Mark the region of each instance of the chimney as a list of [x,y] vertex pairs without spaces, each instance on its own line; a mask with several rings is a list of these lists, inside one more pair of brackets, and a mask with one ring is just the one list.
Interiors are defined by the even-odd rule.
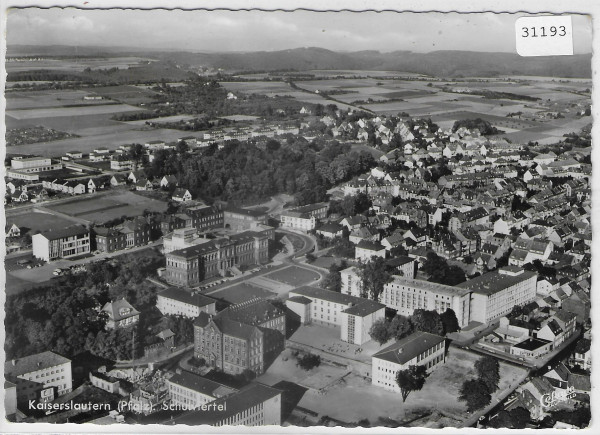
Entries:
[[403,352],[403,348],[402,347],[397,350],[398,354],[402,354]]

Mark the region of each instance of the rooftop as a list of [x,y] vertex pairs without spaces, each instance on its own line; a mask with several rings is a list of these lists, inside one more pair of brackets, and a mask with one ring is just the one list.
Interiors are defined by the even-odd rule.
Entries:
[[385,305],[372,300],[353,296],[315,287],[304,286],[291,291],[290,290],[290,295],[298,296],[304,296],[310,299],[319,299],[334,303],[349,306],[344,312],[348,314],[362,316],[369,314],[385,307]]
[[[475,293],[486,295],[494,294],[504,290],[533,277],[537,277],[537,272],[525,271],[520,269],[514,268],[503,268],[498,271],[489,272],[468,281],[458,284],[456,287],[473,291]],[[522,272],[517,272],[522,270]]]
[[373,355],[373,358],[381,359],[403,365],[415,358],[422,353],[434,346],[445,341],[444,337],[421,331],[418,331],[397,342]]
[[236,390],[216,382],[191,373],[183,370],[181,374],[176,374],[168,380],[169,383],[176,384],[195,391],[212,397],[216,399],[236,392]]
[[193,294],[185,290],[175,287],[171,287],[157,294],[165,298],[171,299],[198,307],[203,307],[217,302],[213,299],[204,295],[198,294]]
[[110,319],[117,321],[134,316],[141,313],[138,311],[124,299],[120,299],[115,301],[107,302],[101,310],[108,313]]
[[513,346],[520,349],[522,349],[532,351],[540,348],[550,343],[550,341],[542,339],[533,338],[529,338],[529,339],[523,341]]
[[202,425],[200,424],[214,425],[226,419],[277,396],[282,394],[282,391],[257,382],[253,382],[239,391],[225,397],[216,400],[214,404],[225,404],[225,410],[219,411],[211,409],[211,412],[199,411],[195,411],[186,413],[172,421],[175,424]]
[[447,295],[450,296],[462,296],[469,293],[471,289],[462,288],[458,286],[451,286],[418,279],[413,279],[397,275],[392,275],[393,280],[388,284],[394,284],[408,286],[419,289],[430,291],[434,293]]
[[14,376],[14,377],[26,374],[47,368],[69,363],[72,361],[52,351],[47,351],[41,353],[5,362],[5,376]]
[[53,229],[42,232],[40,234],[49,240],[56,240],[69,237],[78,236],[89,234],[90,231],[87,228],[77,225],[72,226],[60,229]]

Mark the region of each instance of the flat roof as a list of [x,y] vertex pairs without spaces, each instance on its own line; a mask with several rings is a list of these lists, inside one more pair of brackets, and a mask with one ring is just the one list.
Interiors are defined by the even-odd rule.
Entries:
[[521,342],[515,345],[514,346],[514,347],[526,350],[530,350],[530,351],[538,349],[551,342],[548,340],[541,339],[535,338],[528,338],[528,339]]

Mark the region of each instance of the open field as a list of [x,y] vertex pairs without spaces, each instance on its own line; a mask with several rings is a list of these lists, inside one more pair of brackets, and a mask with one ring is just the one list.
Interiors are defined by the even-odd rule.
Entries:
[[168,142],[172,142],[185,135],[185,132],[177,130],[167,129],[133,130],[134,126],[128,126],[129,130],[116,131],[108,126],[102,128],[99,134],[91,136],[50,142],[25,145],[11,147],[11,151],[15,153],[26,154],[38,154],[44,156],[53,156],[60,155],[71,150],[79,150],[85,153],[92,151],[95,147],[105,147],[113,150],[124,144],[137,143],[143,143],[154,140],[162,140]]
[[211,297],[222,299],[230,303],[235,304],[241,303],[258,297],[265,299],[269,299],[277,296],[277,294],[260,287],[243,283],[241,283],[210,294]]
[[83,199],[81,200],[76,199],[70,202],[64,203],[54,206],[49,206],[48,208],[64,214],[100,224],[123,216],[132,217],[142,215],[145,210],[162,212],[167,209],[167,204],[163,202],[138,195],[132,192],[126,192],[128,191],[107,197]]
[[135,105],[144,104],[153,101],[152,96],[157,94],[152,90],[131,85],[120,85],[118,86],[96,87],[91,93],[122,102],[126,104]]
[[319,279],[320,277],[319,273],[297,266],[292,266],[266,275],[264,276],[270,279],[294,286],[307,285]]
[[58,229],[63,228],[77,224],[77,222],[73,221],[47,213],[42,213],[34,210],[32,213],[24,214],[7,218],[7,222],[15,223],[20,227],[22,232],[26,229],[32,233],[36,231],[42,232],[51,229]]
[[88,92],[81,90],[49,90],[47,91],[12,91],[7,94],[7,110],[34,109],[71,106],[75,105],[84,106],[105,105],[112,102],[109,100],[84,100],[84,96],[93,94],[95,92]]
[[77,107],[46,108],[32,109],[7,110],[7,115],[18,120],[26,120],[40,118],[60,117],[69,116],[78,116],[104,114],[110,114],[141,110],[135,107],[123,104],[106,104],[102,105],[98,105]]
[[[112,68],[125,69],[138,65],[143,62],[149,62],[151,59],[136,57],[110,57],[106,58],[55,59],[46,59],[34,61],[17,62],[11,61],[6,61],[6,69],[8,73],[21,71],[44,70],[57,70],[75,72],[80,72],[87,68],[96,69],[108,69]],[[9,56],[16,56],[10,52]]]

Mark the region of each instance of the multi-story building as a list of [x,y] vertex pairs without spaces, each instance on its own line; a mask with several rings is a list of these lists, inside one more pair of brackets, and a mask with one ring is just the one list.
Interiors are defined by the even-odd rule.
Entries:
[[200,311],[210,314],[216,314],[216,301],[209,297],[199,294],[193,294],[189,291],[175,287],[171,287],[157,294],[156,308],[164,315],[179,315],[191,318],[195,318],[200,315]]
[[54,352],[48,351],[5,362],[5,378],[16,385],[18,402],[25,402],[31,400],[42,402],[54,400],[56,397],[61,396],[72,391],[72,383],[71,360],[68,359]]
[[192,287],[199,285],[203,280],[217,276],[224,276],[228,270],[242,266],[248,266],[267,263],[268,259],[268,237],[263,234],[251,231],[247,231],[242,233],[219,239],[214,239],[209,242],[170,252],[166,254],[166,272],[165,279],[172,285]]
[[139,322],[139,317],[140,313],[124,299],[119,299],[119,300],[108,302],[103,306],[102,311],[107,313],[107,321],[105,327],[108,329],[124,328],[130,326]]
[[364,262],[369,262],[373,256],[377,257],[386,258],[387,253],[385,247],[377,242],[362,241],[355,246],[355,259]]
[[197,358],[203,358],[207,365],[218,368],[229,374],[240,374],[248,369],[258,375],[262,374],[283,349],[285,345],[285,313],[267,301],[259,299],[256,299],[229,307],[214,316],[207,313],[201,312],[194,324],[194,353]]
[[471,321],[477,321],[483,323],[488,323],[511,312],[512,308],[516,305],[523,305],[535,299],[536,293],[537,273],[524,270],[515,266],[507,266],[496,271],[490,272],[457,285],[457,288],[471,291]]
[[227,426],[242,425],[247,426],[282,425],[282,391],[257,382],[253,382],[239,391],[200,406],[201,412],[187,412],[173,420],[174,424]]
[[150,242],[150,225],[142,216],[115,226],[111,228],[99,227],[94,228],[96,249],[102,252],[113,252],[133,247],[142,246]]
[[361,297],[363,290],[363,283],[358,273],[358,267],[352,266],[348,268],[340,271],[341,281],[341,293],[349,295],[356,297]]
[[432,334],[426,332],[418,331],[406,337],[386,348],[376,353],[372,357],[372,384],[378,386],[382,387],[387,390],[400,393],[400,389],[396,381],[396,376],[398,371],[407,369],[412,366],[422,365],[430,369],[445,361],[445,338]]
[[167,380],[169,392],[170,405],[188,410],[197,409],[202,405],[213,401],[219,398],[224,397],[236,392],[237,390],[200,376],[185,371],[176,374]]
[[[300,316],[302,324],[315,323],[327,326],[340,326],[340,340],[360,345],[370,340],[369,330],[376,321],[385,318],[385,305],[369,299],[357,297],[315,287],[304,286],[291,291],[285,305]],[[303,300],[307,298],[310,302]]]
[[60,258],[67,258],[90,253],[90,230],[82,226],[75,225],[67,228],[45,231],[32,236],[33,255],[37,258],[48,261]]
[[380,301],[390,308],[397,310],[398,314],[407,316],[411,316],[415,309],[434,310],[441,314],[448,309],[452,309],[455,313],[459,324],[462,327],[466,326],[471,320],[470,297],[471,290],[421,280],[408,278],[401,276],[394,275],[392,281],[384,285],[384,289]]
[[216,228],[222,228],[224,225],[224,215],[223,210],[215,206],[211,206],[202,204],[196,204],[185,207],[185,210],[188,215],[192,217],[192,226],[200,231]]
[[204,235],[200,235],[197,229],[192,227],[188,227],[186,228],[182,228],[176,229],[172,232],[163,236],[163,253],[167,254],[176,250],[187,248],[212,241]]
[[259,210],[240,208],[229,206],[223,210],[224,228],[230,228],[237,231],[251,230],[255,229],[258,225],[266,225],[268,220],[268,214]]
[[62,169],[62,162],[54,163],[50,158],[40,157],[32,157],[28,158],[16,157],[11,160],[11,169],[18,172],[23,173],[33,173],[49,171],[55,170]]
[[329,205],[328,203],[317,203],[303,206],[288,210],[281,213],[281,226],[285,228],[297,229],[304,231],[309,231],[315,229],[317,222],[322,219],[326,218]]

